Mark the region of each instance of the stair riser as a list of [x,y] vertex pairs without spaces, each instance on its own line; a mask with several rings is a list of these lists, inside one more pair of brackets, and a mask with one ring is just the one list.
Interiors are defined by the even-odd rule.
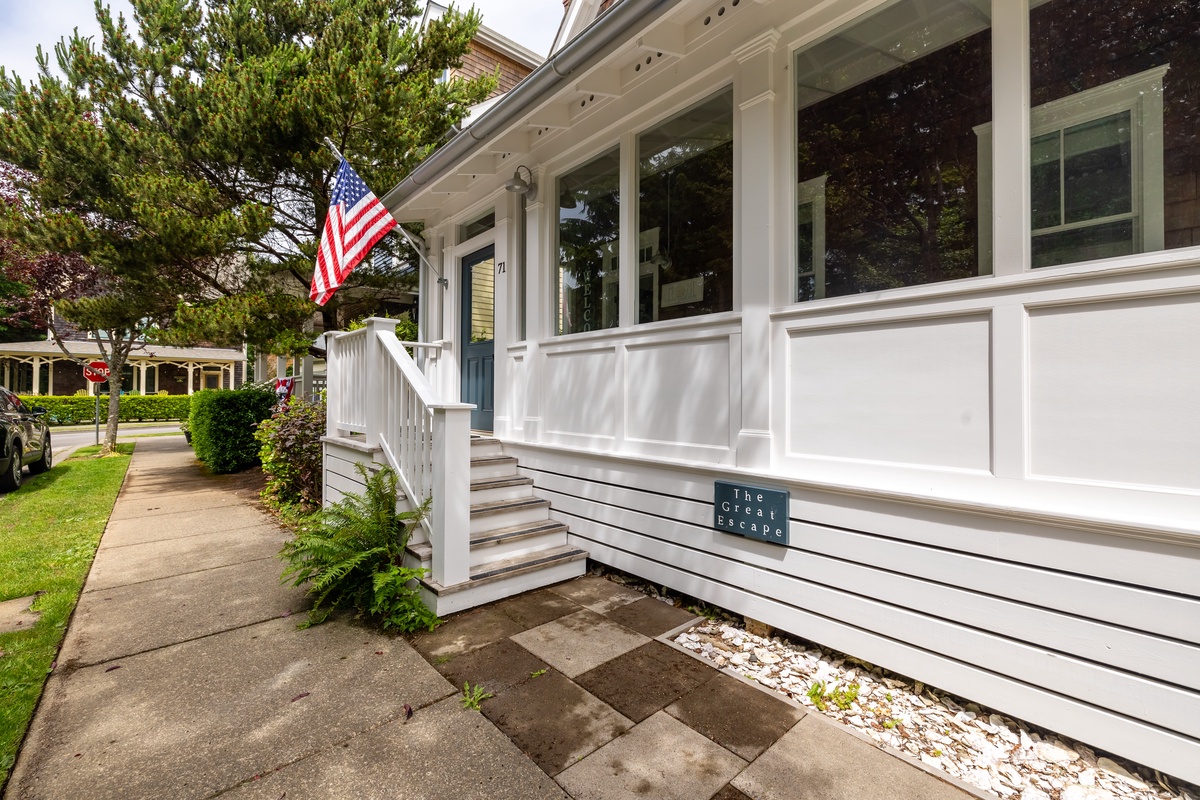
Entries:
[[472,481],[497,478],[517,477],[517,465],[513,462],[508,463],[494,464],[473,464],[470,468],[470,477]]
[[[421,568],[427,570],[432,570],[432,560],[420,560],[411,553],[406,552],[403,557],[402,566],[406,568]],[[426,575],[430,574],[427,571]]]
[[577,560],[553,565],[549,567],[489,583],[473,589],[437,596],[422,585],[420,590],[423,601],[440,616],[444,616],[528,591],[562,582],[583,575],[586,570],[586,560],[581,558]]
[[502,560],[539,549],[559,547],[567,544],[567,531],[559,530],[533,536],[523,537],[482,547],[472,547],[470,555],[470,564],[472,568]]
[[518,485],[484,489],[473,489],[470,495],[470,501],[472,505],[507,500],[527,498],[533,496],[533,486],[529,484],[518,484]]
[[470,523],[470,533],[474,534],[497,529],[547,520],[547,509],[543,504],[530,507],[480,516],[472,516]]
[[504,455],[502,445],[497,441],[491,441],[484,443],[471,443],[471,457],[492,456],[499,456]]

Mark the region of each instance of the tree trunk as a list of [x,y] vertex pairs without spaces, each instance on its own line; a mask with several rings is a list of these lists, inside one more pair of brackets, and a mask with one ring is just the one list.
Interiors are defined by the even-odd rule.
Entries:
[[121,375],[133,343],[128,332],[120,331],[109,331],[110,350],[106,362],[109,368],[109,396],[105,436],[101,448],[100,456],[112,455],[115,451],[118,430],[121,388]]

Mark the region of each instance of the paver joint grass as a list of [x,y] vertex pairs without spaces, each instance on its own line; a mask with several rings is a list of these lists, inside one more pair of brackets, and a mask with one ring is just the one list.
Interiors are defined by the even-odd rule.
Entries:
[[18,749],[54,661],[129,464],[134,444],[119,444],[117,455],[99,459],[96,447],[82,448],[70,459],[45,474],[28,478],[18,491],[0,495],[0,601],[41,593],[32,607],[42,616],[29,630],[0,634],[0,788],[6,782]]

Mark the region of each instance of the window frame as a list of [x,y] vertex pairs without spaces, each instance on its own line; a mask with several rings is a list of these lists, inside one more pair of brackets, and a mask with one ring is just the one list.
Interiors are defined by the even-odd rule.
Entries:
[[[1171,65],[1165,64],[1099,86],[1060,98],[1030,109],[1027,140],[1126,111],[1131,114],[1131,171],[1134,229],[1134,255],[1162,250],[1165,245],[1165,222],[1163,134],[1163,79]],[[994,146],[993,121],[976,126],[979,185],[979,274],[990,274],[993,268],[994,244],[993,151]],[[1023,209],[1027,215],[1032,207],[1032,192],[1027,182]],[[1026,235],[1031,243],[1035,231],[1030,223]],[[1058,265],[1063,267],[1094,261],[1084,260]],[[1049,267],[1035,268],[1030,261],[1025,272]],[[1031,165],[1026,157],[1025,169],[1028,177]]]

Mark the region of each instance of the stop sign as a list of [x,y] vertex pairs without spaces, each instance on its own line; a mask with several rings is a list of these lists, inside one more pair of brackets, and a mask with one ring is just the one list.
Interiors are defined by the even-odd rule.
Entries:
[[90,362],[83,370],[84,376],[89,381],[98,383],[103,382],[108,380],[110,373],[109,366],[103,361],[98,360]]

